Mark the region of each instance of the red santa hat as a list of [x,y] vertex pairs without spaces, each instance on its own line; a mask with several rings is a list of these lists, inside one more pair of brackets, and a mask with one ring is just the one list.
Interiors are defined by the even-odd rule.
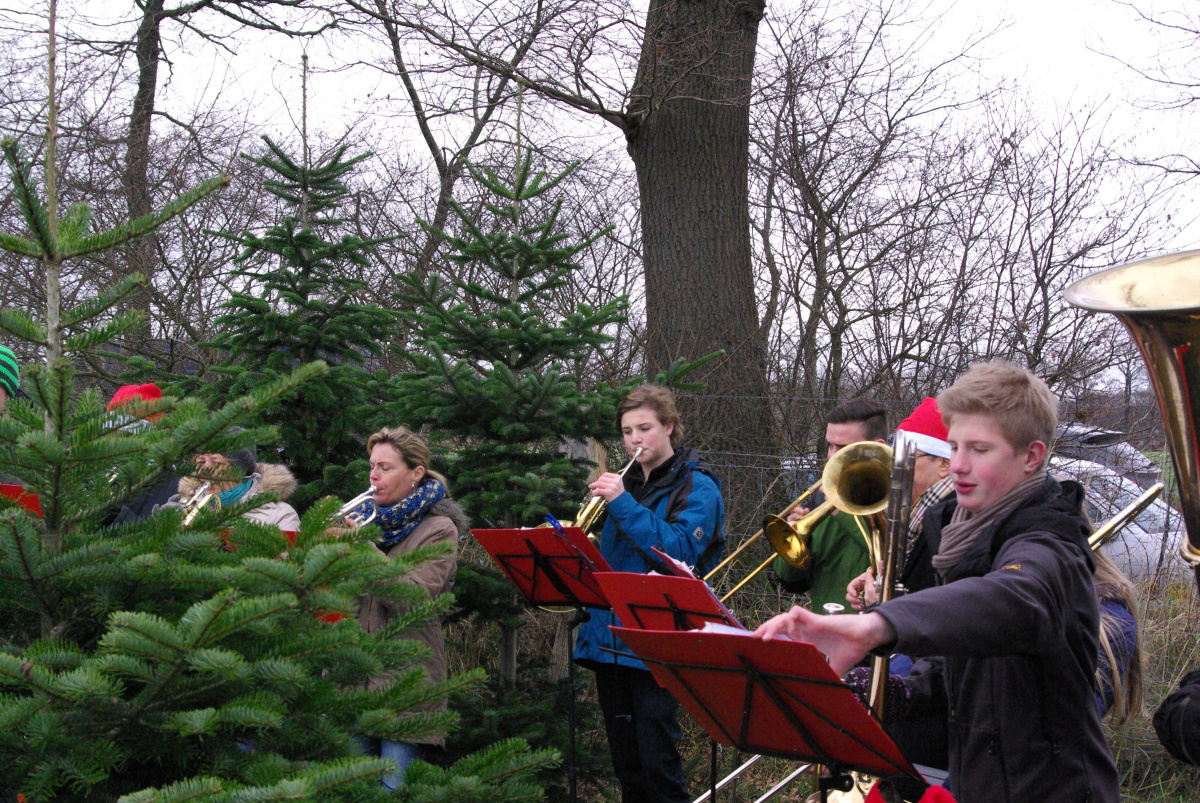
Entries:
[[951,448],[948,442],[948,431],[943,421],[942,415],[935,399],[927,396],[921,403],[897,428],[897,441],[901,433],[910,441],[915,443],[917,448],[927,454],[947,458],[951,458]]
[[[152,401],[162,399],[163,393],[153,382],[141,385],[128,385],[120,387],[105,407],[110,412],[120,407],[129,405],[139,401]],[[146,416],[147,420],[156,421],[162,418],[164,414],[159,412]]]

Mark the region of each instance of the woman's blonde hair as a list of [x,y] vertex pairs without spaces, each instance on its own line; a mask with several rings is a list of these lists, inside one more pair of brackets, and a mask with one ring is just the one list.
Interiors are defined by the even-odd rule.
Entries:
[[426,475],[436,479],[449,489],[448,483],[445,477],[430,468],[432,453],[424,438],[403,426],[386,427],[373,434],[368,438],[366,446],[369,455],[375,446],[382,444],[390,445],[397,450],[405,464],[411,471],[419,467],[424,469]]
[[1122,725],[1140,712],[1144,704],[1144,671],[1141,644],[1141,622],[1136,589],[1130,580],[1111,559],[1100,550],[1093,552],[1095,567],[1093,581],[1099,601],[1113,600],[1125,607],[1133,617],[1137,628],[1129,667],[1124,674],[1120,671],[1121,667],[1112,645],[1121,639],[1121,623],[1101,608],[1099,647],[1112,669],[1113,694],[1114,702],[1108,713],[1113,724]]

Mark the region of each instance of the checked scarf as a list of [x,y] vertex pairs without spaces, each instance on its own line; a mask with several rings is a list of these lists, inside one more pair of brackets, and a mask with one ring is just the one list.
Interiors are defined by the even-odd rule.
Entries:
[[374,500],[368,500],[355,509],[354,513],[367,517],[377,510],[378,516],[373,523],[379,526],[382,531],[382,537],[378,543],[382,547],[387,547],[399,542],[408,536],[420,523],[433,505],[447,496],[446,487],[434,477],[426,477],[408,496],[391,506],[377,506]]

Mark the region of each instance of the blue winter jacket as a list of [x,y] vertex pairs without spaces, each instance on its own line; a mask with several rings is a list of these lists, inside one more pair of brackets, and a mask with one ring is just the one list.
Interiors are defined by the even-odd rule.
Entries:
[[[678,447],[667,474],[654,479],[639,503],[626,491],[607,505],[607,517],[601,533],[600,551],[613,570],[619,572],[646,573],[656,569],[651,548],[655,547],[696,569],[697,575],[717,563],[724,542],[723,529],[724,509],[719,480],[713,475],[707,462],[693,449]],[[581,665],[610,664],[646,669],[642,662],[630,656],[628,648],[608,630],[610,624],[620,624],[610,610],[589,609],[591,618],[579,627],[574,657]],[[632,484],[627,475],[627,491]]]

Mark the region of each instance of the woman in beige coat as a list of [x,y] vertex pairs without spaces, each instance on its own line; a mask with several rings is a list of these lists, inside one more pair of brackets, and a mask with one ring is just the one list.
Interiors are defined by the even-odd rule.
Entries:
[[[459,505],[450,499],[445,479],[430,469],[431,454],[428,445],[420,436],[403,427],[385,428],[374,434],[367,441],[371,469],[370,482],[375,489],[374,498],[367,501],[351,514],[356,517],[377,514],[374,522],[382,531],[382,538],[374,544],[386,557],[395,558],[425,545],[451,544],[455,548],[444,557],[423,562],[401,580],[425,589],[432,598],[449,591],[453,583],[458,539],[470,532],[467,516]],[[444,745],[445,734],[434,734],[414,744],[369,740],[369,751],[396,761],[400,771],[384,778],[384,786],[392,790],[402,781],[404,768],[415,758],[419,758],[423,745]],[[439,682],[446,677],[445,651],[440,619],[425,624],[408,636],[427,645],[432,653],[424,665],[431,682]],[[398,612],[395,601],[367,595],[361,602],[359,622],[367,632],[374,633],[385,627]],[[372,679],[370,686],[377,689],[388,684],[388,677]],[[429,706],[430,710],[446,710],[445,698]]]

